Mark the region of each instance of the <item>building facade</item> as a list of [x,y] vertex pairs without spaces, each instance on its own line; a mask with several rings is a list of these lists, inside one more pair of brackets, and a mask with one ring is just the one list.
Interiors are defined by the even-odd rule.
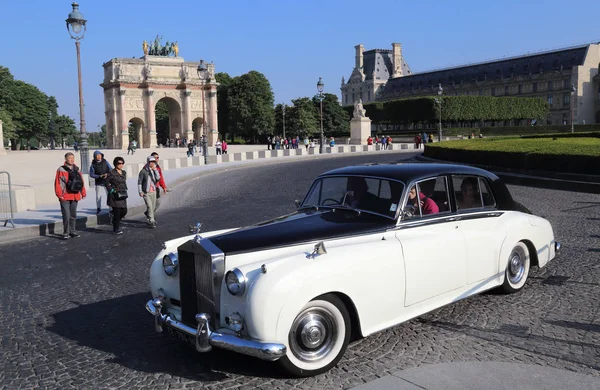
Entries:
[[[347,84],[342,78],[342,105],[351,105],[360,98],[365,102],[393,100],[402,98],[437,95],[438,84],[442,84],[444,96],[468,95],[540,97],[546,100],[550,107],[550,113],[546,123],[551,125],[570,124],[571,106],[573,107],[573,123],[578,124],[600,123],[600,76],[598,72],[600,61],[600,44],[595,43],[491,61],[413,74],[402,56],[401,45],[393,43],[393,51],[376,49],[365,52],[362,45],[356,46],[356,54],[355,67]],[[525,123],[510,123],[516,125]]]

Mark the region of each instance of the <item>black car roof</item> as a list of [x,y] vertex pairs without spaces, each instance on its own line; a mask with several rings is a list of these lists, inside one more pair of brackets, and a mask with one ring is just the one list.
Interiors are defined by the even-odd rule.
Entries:
[[497,176],[489,172],[482,169],[465,165],[452,164],[420,163],[403,162],[401,163],[387,163],[381,164],[377,163],[351,166],[349,166],[328,171],[320,175],[320,177],[342,175],[348,175],[371,176],[402,181],[406,184],[414,180],[418,180],[437,175],[451,174],[464,175],[476,175],[486,177],[491,181],[496,181],[500,179]]

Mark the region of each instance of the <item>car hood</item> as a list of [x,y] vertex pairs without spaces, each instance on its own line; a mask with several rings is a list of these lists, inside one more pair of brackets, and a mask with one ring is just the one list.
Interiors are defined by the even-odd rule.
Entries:
[[395,221],[385,217],[363,212],[359,214],[352,210],[336,209],[323,209],[319,210],[301,211],[251,226],[208,238],[226,254],[259,250],[278,247],[310,241],[336,238],[384,230],[396,225]]

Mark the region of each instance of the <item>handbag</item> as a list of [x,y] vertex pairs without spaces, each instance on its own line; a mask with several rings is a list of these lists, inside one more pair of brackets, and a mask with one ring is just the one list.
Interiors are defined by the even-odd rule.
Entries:
[[128,198],[128,194],[127,191],[114,191],[113,193],[112,191],[113,199],[117,201],[124,200]]

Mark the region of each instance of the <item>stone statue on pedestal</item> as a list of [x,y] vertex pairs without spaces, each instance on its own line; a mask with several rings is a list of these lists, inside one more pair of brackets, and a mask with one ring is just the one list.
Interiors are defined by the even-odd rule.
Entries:
[[363,108],[362,99],[358,99],[360,100],[356,102],[354,106],[353,118],[362,118],[366,117],[366,110]]

